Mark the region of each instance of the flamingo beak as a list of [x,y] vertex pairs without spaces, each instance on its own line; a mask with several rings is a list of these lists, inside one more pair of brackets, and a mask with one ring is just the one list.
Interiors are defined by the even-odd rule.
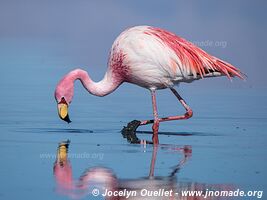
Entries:
[[71,121],[69,118],[68,111],[68,105],[65,103],[59,103],[58,106],[58,113],[60,118],[68,123],[72,122]]
[[62,163],[63,164],[67,161],[68,153],[68,147],[70,142],[68,139],[67,141],[61,142],[58,147],[57,156],[57,161]]

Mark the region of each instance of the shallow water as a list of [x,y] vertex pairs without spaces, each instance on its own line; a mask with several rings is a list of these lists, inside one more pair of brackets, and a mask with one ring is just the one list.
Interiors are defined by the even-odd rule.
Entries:
[[[266,105],[267,95],[262,90],[253,89],[223,89],[199,90],[192,85],[183,85],[178,89],[193,109],[194,117],[185,121],[168,122],[160,124],[160,145],[156,150],[150,145],[129,144],[119,131],[130,121],[134,119],[146,119],[151,118],[151,106],[149,93],[144,89],[129,85],[123,85],[113,94],[104,98],[93,97],[85,92],[79,83],[75,85],[75,96],[70,111],[71,124],[67,124],[58,119],[53,93],[57,81],[62,75],[62,71],[50,68],[29,66],[26,70],[20,67],[12,73],[4,73],[1,80],[0,129],[1,129],[0,144],[1,165],[0,170],[1,182],[0,199],[64,199],[76,197],[87,199],[94,197],[90,194],[91,189],[98,186],[97,179],[87,184],[87,193],[76,188],[62,192],[54,171],[58,145],[62,141],[70,140],[68,165],[71,165],[72,181],[77,185],[81,176],[93,170],[97,171],[97,176],[103,176],[114,181],[122,189],[126,187],[133,190],[148,187],[172,189],[176,191],[193,189],[204,190],[208,189],[229,190],[239,188],[246,191],[251,190],[265,190],[267,186],[266,138],[267,122]],[[169,91],[160,91],[158,94],[159,112],[162,116],[180,113],[184,112],[176,100]],[[138,128],[138,138],[151,140],[151,126]],[[154,173],[154,178],[151,177],[151,164],[155,160]],[[38,77],[31,75],[27,76],[27,70],[34,74],[42,74]],[[190,153],[185,153],[184,149],[190,149]],[[248,198],[257,200],[257,196]]]

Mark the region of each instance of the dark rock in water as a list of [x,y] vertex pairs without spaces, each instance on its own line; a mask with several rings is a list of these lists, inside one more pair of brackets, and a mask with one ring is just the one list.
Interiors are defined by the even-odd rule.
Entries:
[[121,131],[122,134],[124,138],[126,138],[129,143],[136,144],[140,144],[141,141],[140,141],[136,135],[136,130],[139,126],[141,123],[141,121],[136,120],[132,120],[134,121],[129,122],[125,128],[125,125]]

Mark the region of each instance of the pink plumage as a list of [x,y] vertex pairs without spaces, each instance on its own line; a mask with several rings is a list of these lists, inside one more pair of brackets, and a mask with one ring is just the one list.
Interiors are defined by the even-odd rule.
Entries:
[[[146,26],[139,26],[128,29],[119,36],[114,43],[111,52],[109,66],[115,74],[123,72],[123,80],[148,88],[160,89],[172,86],[180,82],[190,82],[201,78],[219,76],[225,75],[229,77],[236,76],[243,78],[242,74],[239,69],[236,68],[230,64],[210,55],[198,47],[178,36],[162,29]],[[119,67],[117,62],[113,63],[113,59],[123,54],[124,55],[120,65],[123,66],[123,70]]]
[[[118,86],[124,82],[135,84],[148,89],[151,91],[153,107],[154,120],[146,120],[141,122],[141,126],[153,122],[153,142],[158,143],[157,133],[158,133],[159,122],[164,121],[183,119],[187,119],[191,117],[193,112],[173,87],[181,82],[191,82],[203,78],[221,76],[226,76],[229,78],[236,76],[244,80],[243,75],[238,68],[207,53],[198,47],[182,38],[172,33],[162,29],[148,26],[137,26],[128,29],[121,33],[114,42],[111,49],[108,62],[108,69],[103,79],[97,83],[92,81],[87,72],[80,69],[74,70],[65,76],[59,83],[54,94],[59,105],[58,107],[60,116],[63,120],[70,122],[68,118],[62,117],[65,112],[61,105],[65,101],[68,107],[72,99],[73,95],[73,82],[78,79],[82,82],[83,86],[92,94],[98,96],[104,96],[114,91]],[[156,89],[164,89],[169,87],[174,94],[186,110],[186,114],[179,116],[175,116],[163,118],[159,118],[157,113],[155,93]]]
[[230,64],[223,61],[215,57],[210,55],[201,49],[191,43],[180,37],[167,31],[158,28],[148,27],[149,31],[146,32],[146,34],[150,34],[155,36],[159,38],[162,42],[175,52],[183,67],[187,68],[190,71],[194,72],[194,75],[199,74],[202,78],[206,75],[212,72],[218,72],[222,74],[226,75],[230,78],[232,76],[237,76],[243,79],[240,70],[236,68]]

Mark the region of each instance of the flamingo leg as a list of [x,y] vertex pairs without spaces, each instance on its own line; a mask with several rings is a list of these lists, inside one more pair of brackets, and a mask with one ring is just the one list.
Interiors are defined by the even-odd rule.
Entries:
[[153,178],[154,177],[154,173],[156,161],[157,155],[158,147],[156,144],[154,147],[153,145],[153,150],[151,162],[150,167],[149,178]]
[[152,101],[153,109],[153,115],[154,117],[152,129],[153,129],[153,134],[152,141],[153,139],[153,144],[158,144],[159,142],[158,137],[159,121],[157,107],[156,103],[156,99],[155,90],[151,90]]
[[[178,93],[174,88],[170,88],[170,89],[177,98],[184,108],[185,108],[186,112],[185,114],[176,116],[171,116],[162,118],[158,118],[157,110],[156,106],[155,91],[153,92],[152,90],[152,99],[154,115],[154,120],[146,120],[142,121],[140,125],[144,125],[154,123],[153,128],[154,137],[158,133],[159,122],[170,121],[175,120],[179,120],[188,119],[192,117],[193,113],[192,109],[187,105],[185,101]],[[156,134],[155,133],[156,130]],[[154,140],[153,141],[154,143]]]

